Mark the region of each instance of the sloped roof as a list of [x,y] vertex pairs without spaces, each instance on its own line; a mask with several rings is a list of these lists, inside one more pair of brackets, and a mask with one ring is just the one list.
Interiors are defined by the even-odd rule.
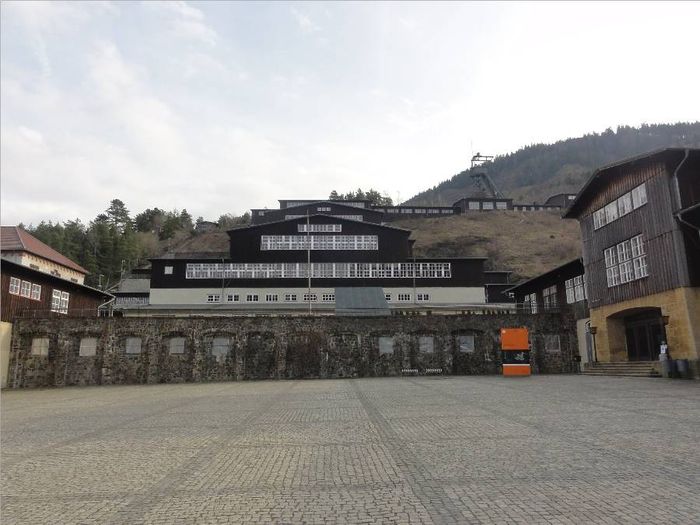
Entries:
[[18,251],[24,251],[51,261],[84,274],[89,274],[87,270],[52,248],[40,241],[24,230],[16,226],[2,226],[0,229],[0,249],[5,252]]

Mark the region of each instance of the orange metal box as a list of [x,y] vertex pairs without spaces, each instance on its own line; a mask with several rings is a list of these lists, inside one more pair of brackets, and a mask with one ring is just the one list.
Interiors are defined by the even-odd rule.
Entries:
[[502,350],[528,350],[529,348],[528,328],[501,328],[501,346]]
[[503,376],[531,376],[531,366],[528,364],[503,364]]

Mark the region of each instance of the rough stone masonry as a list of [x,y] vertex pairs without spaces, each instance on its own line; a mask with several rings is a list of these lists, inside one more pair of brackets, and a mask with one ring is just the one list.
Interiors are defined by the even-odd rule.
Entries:
[[578,370],[574,357],[578,354],[574,322],[566,313],[544,313],[536,315],[490,313],[464,315],[397,315],[385,317],[300,317],[296,316],[176,318],[19,319],[14,325],[8,385],[13,388],[50,386],[229,381],[235,380],[398,376],[405,370],[452,375],[500,373],[500,329],[504,327],[528,327],[531,335],[531,364],[534,373],[568,373]]

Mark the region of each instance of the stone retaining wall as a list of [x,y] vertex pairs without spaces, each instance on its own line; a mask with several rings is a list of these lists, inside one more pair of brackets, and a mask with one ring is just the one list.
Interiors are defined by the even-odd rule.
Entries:
[[[12,387],[223,381],[254,379],[333,378],[401,375],[403,369],[442,369],[444,374],[500,374],[500,328],[528,326],[533,347],[531,362],[534,373],[570,373],[579,370],[573,358],[578,355],[575,324],[568,314],[547,313],[535,315],[496,314],[472,315],[420,315],[360,318],[352,317],[309,317],[127,318],[18,320],[14,324],[8,385]],[[32,355],[32,340],[38,337],[49,338],[48,355]],[[97,338],[96,355],[80,356],[80,346],[82,338]],[[544,350],[545,334],[559,334],[560,350]],[[184,352],[172,354],[168,343],[172,337],[184,338]],[[141,338],[141,353],[127,354],[127,338]],[[474,350],[465,345],[460,349],[458,336],[473,336]]]

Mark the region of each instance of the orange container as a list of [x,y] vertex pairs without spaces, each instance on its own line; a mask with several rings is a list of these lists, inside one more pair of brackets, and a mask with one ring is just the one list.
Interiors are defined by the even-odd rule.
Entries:
[[531,376],[531,366],[528,364],[503,364],[503,376]]
[[529,336],[527,328],[501,328],[501,350],[529,350]]

